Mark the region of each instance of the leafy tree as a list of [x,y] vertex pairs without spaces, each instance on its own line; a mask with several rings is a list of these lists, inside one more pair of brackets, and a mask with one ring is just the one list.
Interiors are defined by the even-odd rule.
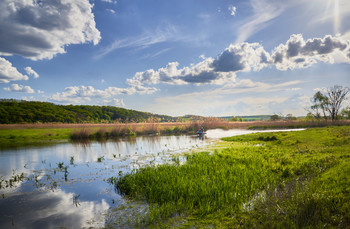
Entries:
[[286,117],[287,120],[297,120],[297,117],[295,117],[291,114],[287,114]]
[[270,119],[272,121],[276,121],[281,119],[281,117],[279,115],[275,114],[271,116]]
[[322,112],[323,117],[326,121],[329,117],[333,122],[333,120],[337,120],[339,117],[339,113],[342,103],[347,99],[347,95],[348,95],[350,91],[348,87],[344,87],[336,85],[334,86],[329,88],[323,91],[317,91],[313,97],[312,100],[313,105],[311,106],[311,110],[312,110],[315,118],[319,118],[321,117],[321,113],[319,112]]
[[344,119],[350,119],[350,107],[348,107],[344,108],[341,112],[341,117]]
[[121,122],[126,122],[129,120],[133,120],[136,122],[145,122],[149,117],[153,117],[159,121],[176,121],[176,118],[170,116],[160,115],[121,108],[109,106],[98,106],[76,105],[57,105],[45,102],[23,101],[4,99],[0,99],[0,123],[4,124],[17,123],[34,123],[39,122],[43,123],[48,122],[73,123],[89,123],[93,122],[98,123],[105,122],[112,122],[116,121]]

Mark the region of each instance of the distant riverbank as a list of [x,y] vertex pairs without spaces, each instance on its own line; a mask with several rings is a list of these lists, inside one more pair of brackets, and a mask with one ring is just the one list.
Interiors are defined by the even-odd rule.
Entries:
[[204,127],[206,130],[219,128],[224,129],[247,129],[251,130],[280,129],[284,129],[316,127],[320,127],[332,125],[350,125],[350,121],[324,122],[287,121],[265,121],[243,122],[232,122],[225,120],[214,118],[209,118],[204,121],[188,122],[151,123],[125,123],[103,124],[76,124],[54,123],[26,124],[0,124],[0,149],[7,148],[20,147],[30,145],[36,145],[55,144],[56,142],[72,140],[104,140],[122,137],[146,135],[167,135],[190,134],[195,134],[200,127]]

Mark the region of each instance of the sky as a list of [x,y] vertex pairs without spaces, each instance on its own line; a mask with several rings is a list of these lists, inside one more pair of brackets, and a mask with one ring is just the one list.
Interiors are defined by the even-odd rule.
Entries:
[[[301,116],[306,115],[311,104],[310,100],[317,90],[338,85],[350,88],[350,1],[344,0],[132,0],[1,0],[0,8],[0,98],[50,102],[57,104],[105,105],[174,116],[188,115],[219,116],[264,115],[272,114]],[[348,100],[343,106],[350,105]]]

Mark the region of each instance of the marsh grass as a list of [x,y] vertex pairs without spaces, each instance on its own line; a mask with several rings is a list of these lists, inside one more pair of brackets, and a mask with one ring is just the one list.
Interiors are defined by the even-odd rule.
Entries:
[[350,172],[350,133],[349,126],[308,129],[304,131],[296,132],[261,133],[225,138],[219,150],[186,155],[186,162],[182,165],[175,159],[172,164],[153,166],[148,166],[110,180],[121,194],[133,199],[146,201],[149,205],[149,209],[134,219],[138,224],[151,226],[164,225],[181,216],[184,220],[183,227],[200,227],[209,226],[229,228],[243,227],[248,228],[274,228],[331,227],[346,228],[350,226],[350,200],[349,196]]
[[350,120],[345,120],[333,122],[311,121],[307,122],[303,121],[266,121],[244,122],[230,122],[226,119],[214,118],[205,118],[204,120],[189,122],[161,123],[157,122],[139,123],[125,123],[103,124],[70,124],[56,123],[34,124],[4,124],[0,125],[0,149],[13,148],[35,145],[48,145],[63,141],[71,140],[80,142],[93,140],[104,141],[108,139],[117,139],[121,137],[131,137],[141,135],[168,135],[191,134],[195,134],[200,127],[204,127],[206,130],[218,128],[227,129],[241,128],[245,129],[249,128],[256,129],[300,128],[325,126],[332,125],[350,125]]

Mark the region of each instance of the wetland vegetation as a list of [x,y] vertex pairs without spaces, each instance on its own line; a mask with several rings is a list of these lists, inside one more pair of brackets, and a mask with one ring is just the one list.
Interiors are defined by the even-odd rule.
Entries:
[[289,120],[285,121],[267,121],[245,122],[232,122],[225,119],[215,118],[206,118],[206,120],[189,122],[175,122],[165,123],[154,122],[142,123],[125,123],[103,124],[61,124],[57,123],[35,124],[6,124],[0,125],[0,149],[14,148],[32,145],[51,145],[59,142],[73,140],[71,141],[92,140],[104,141],[110,139],[117,139],[121,137],[148,135],[167,135],[190,134],[195,134],[198,129],[202,126],[206,129],[213,129],[217,128],[224,129],[249,129],[253,130],[280,129],[287,129],[302,128],[317,127],[333,125],[350,125],[350,120],[342,120],[330,122],[322,121]]
[[[350,192],[349,188],[350,178],[350,126],[337,127],[313,128],[302,131],[292,132],[257,133],[253,134],[224,138],[224,142],[204,152],[192,154],[187,154],[185,162],[180,162],[179,158],[174,158],[172,163],[154,166],[150,165],[131,172],[125,175],[116,176],[109,179],[115,186],[119,193],[133,200],[144,201],[150,205],[147,210],[136,213],[132,221],[138,225],[158,228],[169,226],[183,227],[234,228],[238,227],[249,228],[296,228],[307,227],[312,228],[325,227],[348,228],[350,224]],[[116,227],[117,222],[108,226]]]

